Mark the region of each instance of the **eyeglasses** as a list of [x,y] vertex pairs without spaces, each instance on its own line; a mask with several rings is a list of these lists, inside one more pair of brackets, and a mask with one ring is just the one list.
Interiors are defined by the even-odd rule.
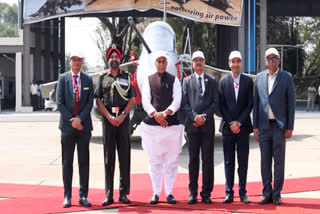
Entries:
[[275,62],[278,60],[278,57],[271,57],[273,58],[267,57],[266,60],[268,62],[272,62],[270,61]]
[[82,62],[83,59],[79,58],[77,59],[71,58],[72,61],[77,62]]

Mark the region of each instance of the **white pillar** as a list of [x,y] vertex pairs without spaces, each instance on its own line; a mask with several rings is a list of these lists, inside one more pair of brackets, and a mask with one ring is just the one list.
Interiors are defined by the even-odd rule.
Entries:
[[24,108],[22,105],[22,54],[23,53],[19,52],[17,54],[16,52],[16,57],[15,74],[16,78],[15,82],[16,88],[16,106],[15,111],[18,112],[32,112],[33,108],[29,106],[27,107],[25,106]]

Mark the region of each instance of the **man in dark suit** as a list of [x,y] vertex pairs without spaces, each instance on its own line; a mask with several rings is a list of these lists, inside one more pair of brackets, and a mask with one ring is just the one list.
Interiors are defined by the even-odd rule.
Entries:
[[80,194],[79,204],[86,207],[92,206],[88,200],[87,201],[89,176],[89,145],[91,137],[92,126],[92,122],[90,113],[93,106],[94,92],[92,80],[89,76],[81,72],[81,68],[83,61],[82,55],[78,53],[73,53],[70,57],[70,63],[71,71],[62,74],[59,78],[57,88],[57,95],[56,97],[58,109],[60,113],[60,119],[59,128],[61,131],[62,159],[63,172],[64,194],[65,199],[62,206],[66,208],[71,206],[72,186],[73,164],[75,145],[77,145],[80,183],[79,195]]
[[[259,204],[265,204],[274,202],[277,205],[281,205],[282,202],[280,193],[282,189],[284,180],[285,152],[286,139],[291,138],[294,125],[295,105],[295,94],[293,78],[291,74],[285,71],[279,70],[280,56],[278,52],[275,48],[269,48],[265,54],[265,61],[268,69],[257,74],[255,84],[254,108],[253,113],[253,125],[255,138],[259,143],[261,154],[261,172],[263,184],[263,197]],[[274,161],[274,187],[272,190],[272,157]]]
[[198,181],[199,169],[199,153],[201,147],[202,161],[203,183],[202,190],[200,194],[202,198],[202,202],[209,204],[212,203],[210,198],[213,187],[214,179],[214,163],[213,159],[214,149],[214,135],[215,131],[214,120],[214,113],[218,106],[218,92],[216,80],[212,77],[204,73],[205,57],[201,51],[197,51],[193,53],[192,57],[194,73],[190,76],[184,79],[183,84],[183,94],[182,105],[186,115],[185,129],[187,133],[189,157],[189,185],[190,197],[187,204],[193,204],[197,202]]
[[232,72],[232,74],[225,76],[220,80],[219,89],[219,104],[222,117],[220,127],[220,131],[223,136],[223,140],[224,162],[226,182],[225,184],[226,192],[226,197],[223,202],[226,203],[232,203],[234,194],[233,188],[234,182],[235,160],[235,151],[237,151],[239,184],[239,194],[241,202],[250,203],[250,201],[246,195],[246,182],[248,165],[249,145],[249,136],[252,131],[252,125],[250,115],[253,104],[253,82],[251,78],[241,73],[242,59],[240,51],[231,51],[229,58],[229,66]]

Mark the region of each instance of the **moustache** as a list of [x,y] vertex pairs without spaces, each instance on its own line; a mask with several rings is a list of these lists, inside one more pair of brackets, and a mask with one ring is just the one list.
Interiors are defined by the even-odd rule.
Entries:
[[118,66],[120,63],[116,61],[113,61],[109,64],[112,66]]
[[275,62],[271,62],[270,64],[269,62],[269,66],[276,66],[276,63]]

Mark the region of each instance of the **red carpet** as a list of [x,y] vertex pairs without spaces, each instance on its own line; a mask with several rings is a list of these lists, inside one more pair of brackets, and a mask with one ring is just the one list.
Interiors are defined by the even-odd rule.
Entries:
[[[320,206],[320,199],[311,199],[283,198],[284,206],[266,205],[262,206],[257,204],[261,194],[262,186],[261,182],[251,182],[247,184],[248,196],[253,203],[246,205],[240,202],[236,196],[234,203],[226,205],[221,203],[225,195],[224,185],[215,185],[212,197],[214,203],[211,205],[207,205],[200,203],[193,205],[187,205],[186,201],[189,195],[188,188],[188,174],[179,174],[174,186],[173,193],[178,202],[176,205],[170,205],[166,203],[166,198],[164,192],[160,197],[160,201],[164,202],[152,207],[148,203],[152,194],[151,181],[148,174],[135,174],[131,176],[132,189],[129,197],[132,201],[131,206],[136,206],[133,208],[121,208],[118,213],[127,213],[142,213],[167,213],[168,209],[174,213],[179,213],[192,210],[201,210],[201,213],[207,213],[208,210],[220,212],[232,211],[237,212],[262,213],[315,213],[319,214]],[[103,189],[90,189],[88,198],[94,207],[89,208],[85,208],[78,206],[78,188],[73,189],[72,207],[67,209],[61,207],[63,199],[63,188],[54,186],[31,185],[17,184],[0,184],[0,198],[12,198],[7,200],[0,200],[1,214],[13,213],[11,214],[24,213],[46,213],[71,212],[120,207],[126,207],[127,205],[116,203],[107,207],[102,207],[101,204],[105,197]],[[312,191],[320,190],[320,177],[290,179],[286,179],[282,193],[288,193]],[[117,201],[119,192],[115,189],[114,199]],[[234,190],[238,189],[236,184]],[[202,187],[200,183],[199,189]]]
[[203,214],[231,214],[231,212],[229,212],[226,210],[221,211],[215,210],[203,210],[183,209],[168,208],[154,207],[147,207],[139,206],[136,206],[132,207],[123,207],[119,208],[119,214],[137,214],[146,213],[165,214],[169,213],[172,214],[186,214],[190,213]]
[[[277,206],[273,204],[263,205],[259,205],[258,202],[261,198],[260,196],[249,196],[251,203],[249,204],[244,204],[240,202],[239,198],[235,198],[234,202],[230,204],[226,204],[222,203],[222,200],[217,201],[213,199],[213,204],[207,205],[208,204],[198,203],[193,205],[189,205],[184,201],[180,201],[175,205],[170,205],[166,203],[160,203],[156,205],[151,205],[146,203],[136,206],[135,212],[140,213],[144,213],[145,207],[148,207],[151,212],[157,214],[168,213],[164,211],[157,208],[166,208],[166,210],[172,209],[176,210],[180,209],[193,211],[197,213],[201,211],[206,211],[233,212],[246,213],[269,214],[279,213],[292,214],[319,214],[320,206],[320,199],[293,198],[282,198],[283,202],[282,206]],[[120,209],[118,214],[123,214],[128,211],[125,209]],[[120,210],[125,210],[121,213]],[[139,208],[141,211],[139,212]]]

